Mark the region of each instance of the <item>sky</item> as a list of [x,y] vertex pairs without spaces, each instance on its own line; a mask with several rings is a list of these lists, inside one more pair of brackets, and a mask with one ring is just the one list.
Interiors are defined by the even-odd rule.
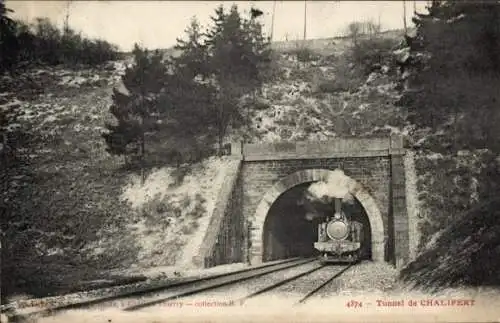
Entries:
[[[62,27],[69,11],[69,25],[74,29],[89,37],[103,39],[115,44],[123,51],[128,51],[133,48],[134,42],[148,48],[167,48],[176,44],[176,38],[184,36],[184,31],[189,24],[192,17],[196,16],[203,26],[207,27],[216,7],[222,3],[228,10],[234,2],[242,12],[247,12],[253,5],[265,12],[264,16],[259,18],[267,35],[271,33],[273,5],[275,5],[275,15],[273,40],[277,41],[302,39],[304,27],[304,11],[306,3],[306,39],[334,37],[342,35],[350,22],[370,20],[381,23],[383,30],[403,28],[403,1],[229,1],[44,1],[38,0],[32,1],[6,0],[6,6],[14,10],[13,18],[31,22],[37,17],[45,17]],[[424,12],[428,1],[406,1],[406,18],[408,26],[413,26],[411,19],[415,6],[418,12]]]

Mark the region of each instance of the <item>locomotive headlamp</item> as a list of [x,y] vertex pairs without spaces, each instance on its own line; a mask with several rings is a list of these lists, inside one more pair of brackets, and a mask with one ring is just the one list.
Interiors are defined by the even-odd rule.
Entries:
[[335,204],[335,211],[332,219],[327,225],[326,231],[328,236],[333,240],[342,240],[347,237],[349,233],[349,229],[348,225],[345,221],[345,216],[342,212],[341,208],[342,198],[335,198],[334,202]]

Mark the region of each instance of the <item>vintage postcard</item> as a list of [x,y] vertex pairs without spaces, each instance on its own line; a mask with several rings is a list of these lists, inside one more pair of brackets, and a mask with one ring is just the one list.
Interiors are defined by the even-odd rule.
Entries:
[[498,143],[500,114],[500,4],[486,1],[2,1],[0,5],[0,141],[1,322],[196,322],[217,321],[272,322],[276,321],[339,322],[479,322],[499,320],[500,275],[500,147]]

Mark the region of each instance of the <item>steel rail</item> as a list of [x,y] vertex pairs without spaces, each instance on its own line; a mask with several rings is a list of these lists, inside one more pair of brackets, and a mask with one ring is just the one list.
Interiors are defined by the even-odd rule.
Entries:
[[194,286],[190,289],[170,295],[128,307],[122,309],[125,311],[134,311],[153,306],[170,301],[197,294],[207,291],[233,284],[245,281],[250,279],[260,277],[272,273],[294,267],[317,261],[314,257],[313,259],[300,259],[302,260],[275,266],[278,268],[274,268],[265,270],[261,268],[254,270],[254,273],[243,273],[241,277],[223,277],[221,281],[208,282],[207,284],[200,286]]
[[301,299],[294,305],[297,305],[304,304],[304,303],[319,291],[322,289],[334,280],[340,276],[354,265],[356,263],[351,263],[333,275],[325,281],[320,285],[312,290],[308,293]]
[[276,283],[272,284],[261,289],[248,295],[241,298],[236,301],[242,303],[247,300],[254,297],[262,294],[277,288],[288,283],[310,274],[319,270],[325,267],[327,265],[321,264],[311,269],[288,278],[280,281]]
[[305,260],[300,258],[289,258],[289,259],[270,262],[254,267],[242,269],[235,271],[198,278],[187,278],[186,280],[174,282],[161,283],[157,285],[143,287],[133,291],[124,292],[113,295],[94,298],[88,300],[37,310],[27,313],[22,313],[11,315],[9,317],[9,321],[17,322],[29,319],[30,317],[39,316],[46,316],[53,315],[59,312],[68,310],[89,308],[93,306],[108,302],[140,296],[156,292],[165,291],[174,288],[198,283],[211,281],[222,278],[268,268],[278,267],[287,264]]

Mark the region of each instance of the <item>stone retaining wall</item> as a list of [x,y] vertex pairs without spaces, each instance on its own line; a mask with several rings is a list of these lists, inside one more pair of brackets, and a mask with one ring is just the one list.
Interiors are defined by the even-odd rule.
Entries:
[[240,172],[241,160],[235,159],[228,171],[225,179],[218,196],[213,213],[201,247],[198,254],[193,261],[196,266],[208,268],[218,265],[243,261],[242,256],[244,236],[244,221],[241,210],[241,182]]

